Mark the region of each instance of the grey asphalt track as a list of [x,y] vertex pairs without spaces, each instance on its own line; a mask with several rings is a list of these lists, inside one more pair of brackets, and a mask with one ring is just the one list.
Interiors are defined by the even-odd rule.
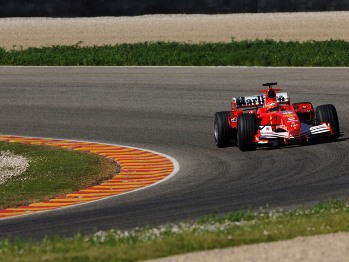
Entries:
[[[10,236],[36,239],[49,235],[69,235],[79,232],[85,233],[114,228],[124,229],[194,219],[204,215],[250,209],[255,210],[261,207],[286,209],[298,206],[314,204],[320,200],[335,199],[348,199],[349,185],[349,126],[349,68],[213,68],[91,67],[0,67],[0,133],[6,134],[73,139],[103,142],[140,147],[165,153],[177,159],[180,165],[180,172],[170,180],[151,188],[95,203],[0,221],[0,237]],[[332,102],[337,107],[342,135],[338,142],[279,148],[261,148],[252,152],[241,152],[235,147],[219,149],[215,147],[213,136],[213,115],[216,111],[229,110],[231,97],[256,94],[262,83],[276,80],[290,96],[292,102],[312,101],[315,106]]]

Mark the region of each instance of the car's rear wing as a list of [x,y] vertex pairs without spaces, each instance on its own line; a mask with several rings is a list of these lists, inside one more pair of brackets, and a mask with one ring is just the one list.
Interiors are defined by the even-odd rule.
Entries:
[[[265,95],[255,95],[255,96],[235,97],[232,98],[232,105],[233,109],[255,109],[256,107],[260,107],[264,105]],[[288,96],[287,92],[276,92],[276,99],[279,104],[290,104],[290,99]]]

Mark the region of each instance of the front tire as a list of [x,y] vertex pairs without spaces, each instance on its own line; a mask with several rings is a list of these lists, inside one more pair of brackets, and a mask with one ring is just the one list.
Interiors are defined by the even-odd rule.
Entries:
[[220,148],[225,147],[231,145],[231,140],[234,139],[234,129],[230,127],[229,121],[230,111],[222,111],[224,112],[219,112],[215,113],[214,118],[214,134],[215,142],[216,146]]
[[321,105],[316,108],[316,123],[319,125],[323,123],[330,124],[330,126],[334,134],[330,136],[331,141],[335,141],[339,138],[340,132],[338,117],[336,109],[332,104],[327,104],[325,105]]
[[253,114],[242,114],[238,117],[237,124],[237,142],[238,146],[241,151],[256,150],[257,148],[257,144],[254,140],[255,136],[256,135],[258,131],[258,126],[259,128],[257,117]]

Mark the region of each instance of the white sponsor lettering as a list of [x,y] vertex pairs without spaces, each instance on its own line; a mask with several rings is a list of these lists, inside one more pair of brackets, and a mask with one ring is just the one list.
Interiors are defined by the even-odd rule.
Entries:
[[[236,97],[233,98],[233,102],[235,102],[237,107],[243,107],[258,106],[262,106],[264,103],[265,99],[265,95],[256,95],[256,96]],[[287,92],[283,92],[281,93],[277,93],[276,95],[276,99],[278,103],[286,103],[290,101]]]
[[298,118],[297,120],[296,117],[288,117],[287,122],[289,123],[293,122],[291,123],[295,122],[298,122]]

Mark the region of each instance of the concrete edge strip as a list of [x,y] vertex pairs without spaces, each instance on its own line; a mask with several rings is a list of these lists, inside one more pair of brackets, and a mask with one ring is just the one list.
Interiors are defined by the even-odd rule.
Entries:
[[175,175],[179,170],[179,163],[173,158],[164,154],[149,150],[133,147],[85,141],[81,141],[58,139],[0,135],[0,141],[5,142],[16,142],[28,144],[53,146],[86,152],[94,153],[116,161],[121,167],[121,171],[109,180],[97,185],[48,200],[14,208],[8,208],[0,211],[0,219],[12,218],[19,216],[54,210],[60,208],[66,208],[78,205],[94,202],[140,190],[156,185],[167,180]]

